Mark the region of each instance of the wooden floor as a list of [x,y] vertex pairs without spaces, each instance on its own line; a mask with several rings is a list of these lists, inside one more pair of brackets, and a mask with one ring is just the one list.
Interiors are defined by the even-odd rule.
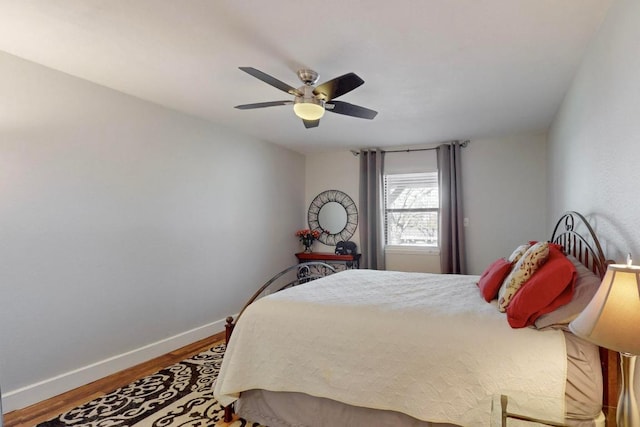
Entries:
[[173,364],[206,350],[216,343],[224,340],[224,332],[217,334],[128,369],[99,380],[23,409],[5,414],[4,427],[32,427],[42,422],[52,418],[77,406],[81,405],[141,378],[147,376]]

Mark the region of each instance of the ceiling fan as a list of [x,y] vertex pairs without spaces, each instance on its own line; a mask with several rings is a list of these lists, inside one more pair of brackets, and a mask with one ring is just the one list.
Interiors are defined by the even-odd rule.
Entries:
[[304,84],[297,89],[261,71],[251,67],[238,67],[243,71],[264,82],[276,88],[293,95],[296,99],[292,100],[274,101],[240,105],[234,107],[243,110],[285,105],[293,105],[294,113],[301,118],[306,128],[318,127],[320,119],[326,110],[334,113],[371,120],[377,115],[376,111],[360,106],[340,101],[335,101],[335,99],[355,89],[365,82],[354,73],[347,73],[314,87],[319,77],[317,72],[307,69],[298,70],[297,75]]

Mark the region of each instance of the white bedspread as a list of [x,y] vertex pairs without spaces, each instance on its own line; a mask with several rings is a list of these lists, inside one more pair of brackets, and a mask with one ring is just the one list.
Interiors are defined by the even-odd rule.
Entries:
[[223,405],[232,404],[243,390],[260,389],[301,392],[364,407],[399,411],[425,421],[446,422],[467,426],[490,425],[492,395],[524,392],[545,397],[545,414],[561,417],[565,411],[566,350],[562,332],[552,330],[510,329],[503,312],[483,300],[476,285],[478,276],[440,275],[363,270],[349,270],[263,298],[251,305],[238,322],[227,350],[215,387],[215,396]]

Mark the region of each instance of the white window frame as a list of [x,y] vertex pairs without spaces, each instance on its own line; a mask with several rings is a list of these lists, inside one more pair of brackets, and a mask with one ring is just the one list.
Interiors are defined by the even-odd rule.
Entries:
[[[439,254],[440,231],[438,222],[437,228],[438,238],[436,245],[420,244],[385,244],[385,252],[403,254]],[[397,209],[387,209],[387,177],[401,175],[415,175],[420,174],[429,175],[430,180],[431,179],[435,178],[439,192],[438,172],[420,172],[411,174],[397,173],[385,174],[383,178],[384,182],[384,213],[385,241],[388,236],[387,213],[393,211],[402,211],[404,210],[408,212],[412,211],[417,212],[436,212],[440,217],[440,207],[438,202],[438,208],[419,208]]]

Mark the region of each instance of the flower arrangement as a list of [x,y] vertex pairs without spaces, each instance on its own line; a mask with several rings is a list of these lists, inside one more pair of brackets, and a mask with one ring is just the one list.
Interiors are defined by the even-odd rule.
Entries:
[[311,246],[314,240],[318,238],[320,234],[319,230],[302,229],[297,231],[296,231],[295,235],[298,237],[305,247],[305,252],[311,252]]

